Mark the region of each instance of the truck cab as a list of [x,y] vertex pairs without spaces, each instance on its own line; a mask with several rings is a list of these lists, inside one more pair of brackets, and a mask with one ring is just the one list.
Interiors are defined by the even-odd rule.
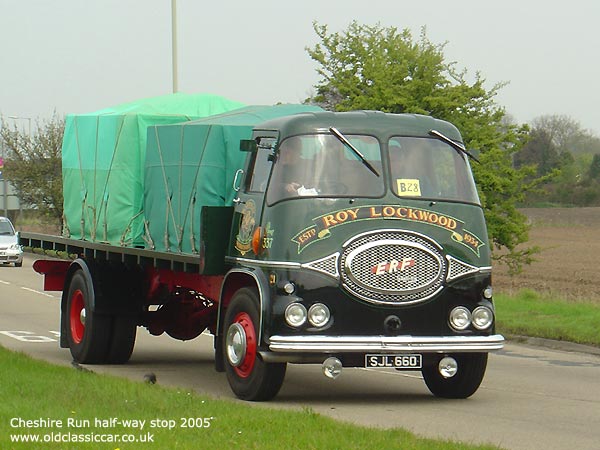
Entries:
[[273,397],[281,387],[287,363],[320,363],[326,376],[336,378],[345,366],[420,371],[430,391],[439,397],[466,398],[477,390],[485,373],[488,352],[502,348],[504,337],[495,333],[495,316],[491,284],[491,257],[484,216],[460,133],[451,123],[424,116],[363,112],[340,113],[316,112],[275,119],[254,128],[252,140],[242,142],[242,149],[249,152],[245,169],[237,172],[233,187],[237,190],[230,242],[226,258],[231,267],[223,281],[216,345],[233,391],[241,398],[257,400]]

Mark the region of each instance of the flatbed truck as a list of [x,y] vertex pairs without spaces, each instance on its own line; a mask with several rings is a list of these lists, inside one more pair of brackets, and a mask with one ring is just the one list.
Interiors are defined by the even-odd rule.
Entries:
[[[271,400],[283,384],[287,364],[321,364],[325,375],[335,379],[346,366],[419,371],[430,391],[437,397],[466,398],[475,393],[485,375],[488,353],[503,348],[504,338],[495,332],[495,314],[491,281],[491,255],[483,212],[459,131],[450,123],[425,116],[364,111],[343,113],[309,112],[276,118],[254,126],[250,137],[238,141],[245,163],[230,169],[233,182],[224,188],[232,193],[230,205],[202,205],[198,221],[190,225],[192,245],[184,249],[182,225],[173,244],[162,232],[148,238],[144,247],[22,232],[20,245],[59,252],[69,258],[36,260],[33,268],[44,276],[44,289],[61,292],[60,346],[69,349],[74,360],[83,364],[126,364],[133,351],[137,327],[144,327],[153,335],[167,334],[176,339],[189,341],[208,329],[214,338],[216,371],[225,373],[235,396],[250,401]],[[177,192],[174,181],[163,177],[171,190],[165,207],[167,217]],[[146,180],[146,195],[153,185]]]

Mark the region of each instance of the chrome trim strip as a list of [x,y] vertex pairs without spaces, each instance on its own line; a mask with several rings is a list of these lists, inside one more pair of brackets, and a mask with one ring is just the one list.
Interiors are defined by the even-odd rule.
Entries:
[[[225,260],[232,263],[237,263],[250,266],[266,268],[287,269],[305,269],[314,271],[331,277],[339,281],[340,276],[338,269],[338,261],[340,256],[339,252],[337,252],[314,261],[303,263],[280,261],[272,261],[258,260],[246,258],[226,256]],[[313,267],[314,264],[335,258],[336,273],[335,274]]]
[[[314,261],[303,263],[280,261],[268,261],[237,257],[226,256],[225,260],[232,263],[239,263],[245,265],[257,267],[292,269],[306,269],[311,270],[330,276],[338,281],[340,278],[339,270],[335,275],[310,266],[314,264],[336,256],[336,272],[340,256],[338,251],[336,253]],[[485,273],[492,271],[492,267],[485,266],[477,268],[477,271],[466,273],[465,275],[476,272]],[[447,278],[446,281],[452,281],[461,277],[456,277],[451,279]],[[426,297],[417,301],[422,301],[432,297],[431,296]],[[389,302],[389,304],[397,305],[399,302]],[[469,265],[457,259],[456,261],[460,262],[462,264]],[[401,304],[409,304],[404,302]],[[449,255],[447,258],[451,258]]]
[[286,268],[297,269],[301,268],[302,264],[301,263],[291,262],[269,261],[251,259],[247,258],[234,257],[226,256],[225,260],[229,262],[240,263],[251,266],[261,267],[265,267]]
[[269,344],[270,350],[276,352],[321,352],[325,353],[340,352],[408,352],[431,353],[458,352],[488,352],[502,349],[504,345],[504,339],[503,335],[481,336],[317,336],[313,335],[293,336],[282,336],[276,335],[270,337]]

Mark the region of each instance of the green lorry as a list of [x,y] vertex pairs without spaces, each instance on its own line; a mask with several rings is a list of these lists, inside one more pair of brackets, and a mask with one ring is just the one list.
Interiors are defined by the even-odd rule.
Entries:
[[[216,371],[225,372],[234,395],[246,400],[269,400],[279,392],[289,363],[321,364],[324,375],[335,379],[346,366],[420,372],[429,390],[438,397],[465,398],[476,392],[485,374],[488,352],[502,349],[504,338],[495,332],[490,250],[484,217],[460,133],[452,124],[426,116],[365,111],[334,113],[300,105],[243,108],[185,123],[147,126],[142,182],[141,207],[115,225],[105,213],[113,199],[132,194],[105,190],[92,196],[83,189],[72,188],[67,224],[79,234],[58,237],[25,233],[20,237],[23,245],[67,252],[71,259],[36,261],[34,268],[45,275],[45,289],[62,290],[61,343],[79,363],[125,363],[133,351],[137,326],[181,340],[193,339],[207,329],[214,337]],[[98,199],[93,208],[86,203],[93,196]]]

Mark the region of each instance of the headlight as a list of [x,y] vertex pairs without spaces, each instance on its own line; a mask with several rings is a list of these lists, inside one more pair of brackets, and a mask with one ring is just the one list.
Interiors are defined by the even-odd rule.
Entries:
[[12,244],[9,248],[12,250],[21,250],[21,246],[18,244]]
[[292,303],[288,305],[284,313],[286,322],[293,327],[300,327],[306,322],[307,318],[307,313],[306,309],[302,304],[298,303]]
[[308,314],[308,319],[311,324],[316,327],[321,327],[325,325],[329,322],[331,315],[329,310],[327,306],[321,303],[317,303],[312,305],[309,309]]
[[471,314],[468,308],[462,306],[458,306],[453,309],[450,313],[449,320],[450,325],[455,329],[461,331],[467,329],[471,324]]
[[487,307],[483,306],[479,306],[473,311],[472,316],[472,322],[474,327],[478,330],[484,330],[488,328],[492,325],[494,319],[494,315],[492,311]]
[[493,290],[491,286],[488,286],[483,292],[483,297],[489,300],[490,299],[493,297]]

